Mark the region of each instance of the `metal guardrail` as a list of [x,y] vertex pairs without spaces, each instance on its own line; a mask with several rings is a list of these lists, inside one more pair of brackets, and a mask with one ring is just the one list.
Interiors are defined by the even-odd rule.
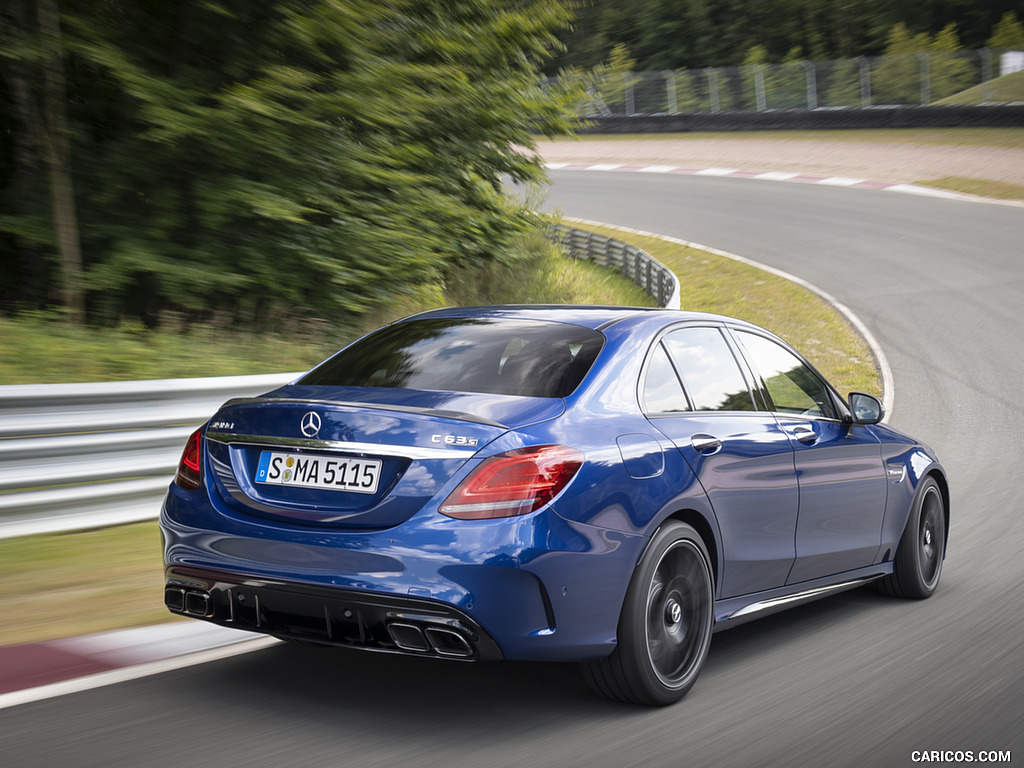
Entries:
[[[0,386],[0,539],[38,533],[78,530],[156,518],[188,435],[229,398],[259,395],[297,378],[299,372],[271,375],[97,383]],[[679,283],[671,272],[643,251],[614,240],[561,226],[552,235],[574,256],[621,270],[665,306],[679,306]]]
[[187,438],[192,430],[212,415],[222,402],[232,397],[258,395],[293,380],[298,373],[268,375],[98,383],[0,386],[0,538],[111,525],[155,518]]
[[638,247],[593,233],[560,225],[553,225],[551,238],[564,247],[571,257],[596,263],[600,265],[618,270],[656,300],[661,307],[678,309],[680,305],[680,287],[677,277],[669,269]]

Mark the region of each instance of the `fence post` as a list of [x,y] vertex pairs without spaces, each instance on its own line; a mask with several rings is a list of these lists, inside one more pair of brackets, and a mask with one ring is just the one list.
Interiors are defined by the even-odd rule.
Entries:
[[814,63],[806,60],[803,64],[805,69],[807,90],[807,109],[812,110],[817,109],[818,104],[817,99],[816,68]]
[[665,70],[661,73],[666,80],[666,92],[668,112],[671,114],[678,114],[678,105],[676,88],[675,73],[673,70]]
[[920,63],[920,90],[921,106],[927,105],[930,101],[930,58],[928,52],[916,52]]
[[982,80],[985,85],[985,104],[994,101],[993,68],[992,63],[993,58],[991,50],[983,48],[978,51],[981,58],[982,66]]
[[632,75],[632,73],[624,73],[623,78],[625,87],[626,115],[635,115],[635,102],[634,85]]
[[754,65],[755,92],[756,104],[756,108],[759,112],[764,111],[767,107],[766,100],[764,76],[765,65]]
[[871,106],[871,95],[870,66],[868,60],[864,57],[858,57],[856,61],[859,67],[860,73],[861,107],[867,107]]
[[708,80],[711,112],[716,113],[720,111],[720,103],[717,72],[714,68],[706,68],[704,71]]

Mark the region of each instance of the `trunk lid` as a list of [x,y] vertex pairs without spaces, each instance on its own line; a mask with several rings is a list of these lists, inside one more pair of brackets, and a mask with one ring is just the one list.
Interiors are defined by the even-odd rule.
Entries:
[[512,428],[555,417],[563,410],[562,400],[471,394],[366,388],[291,385],[260,397],[228,401],[210,421],[205,436],[209,489],[236,510],[262,517],[305,525],[366,529],[386,528],[400,524],[419,511],[478,450]]

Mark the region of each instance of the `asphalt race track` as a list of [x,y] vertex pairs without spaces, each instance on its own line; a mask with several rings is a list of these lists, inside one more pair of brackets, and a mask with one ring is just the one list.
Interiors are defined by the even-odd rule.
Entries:
[[0,715],[0,765],[13,766],[288,766],[658,766],[908,766],[921,758],[1006,758],[1024,762],[1024,490],[1024,417],[1017,398],[1024,376],[1024,208],[803,184],[674,175],[554,171],[551,204],[571,216],[653,231],[726,250],[801,276],[846,304],[868,325],[888,355],[896,386],[892,423],[933,444],[949,472],[953,493],[951,537],[940,589],[931,600],[905,603],[859,589],[716,635],[704,674],[685,700],[658,711],[617,705],[592,696],[572,666],[529,664],[470,665],[279,645],[232,658],[5,710]]

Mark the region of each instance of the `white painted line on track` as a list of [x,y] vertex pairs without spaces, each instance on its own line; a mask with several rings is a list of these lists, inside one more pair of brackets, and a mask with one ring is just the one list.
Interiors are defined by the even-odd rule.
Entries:
[[694,175],[714,176],[727,176],[736,173],[739,169],[719,168],[709,168],[697,171],[696,171]]
[[656,238],[677,244],[702,250],[743,263],[795,283],[817,295],[841,313],[859,333],[868,345],[878,365],[882,379],[883,399],[886,421],[890,420],[894,406],[895,389],[893,373],[883,349],[869,329],[854,312],[830,294],[805,280],[794,275],[745,257],[701,244],[655,233],[599,222],[569,217],[562,217],[567,221],[613,229],[637,235]]
[[591,171],[610,171],[615,170],[622,167],[624,165],[620,163],[618,164],[594,164],[587,167],[586,170]]
[[840,177],[830,177],[819,180],[817,183],[824,185],[835,186],[855,186],[863,183],[867,180],[854,178]]
[[801,175],[801,174],[793,172],[788,172],[773,171],[758,174],[752,178],[758,179],[782,181],[787,181],[795,178]]
[[638,172],[649,173],[669,173],[678,169],[678,166],[658,165],[653,165],[644,167],[638,169]]
[[0,694],[0,709],[98,688],[209,662],[259,650],[281,642],[273,637],[260,637],[253,639],[221,646],[180,656],[150,662],[23,690]]
[[47,646],[109,664],[115,667],[131,666],[239,643],[262,637],[258,634],[202,622],[188,620],[149,626],[132,628],[63,639],[47,642]]
[[898,184],[887,187],[887,191],[895,191],[910,194],[948,199],[968,199],[965,196],[955,192],[936,188],[919,186],[908,184]]

